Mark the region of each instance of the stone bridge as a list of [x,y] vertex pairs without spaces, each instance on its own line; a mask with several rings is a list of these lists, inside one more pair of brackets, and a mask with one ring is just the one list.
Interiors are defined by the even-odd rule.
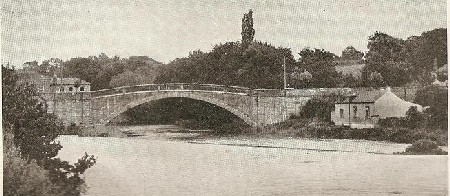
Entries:
[[[352,93],[356,89],[343,88],[289,89],[285,90],[277,89],[251,89],[243,87],[208,84],[198,84],[172,83],[170,84],[150,84],[121,87],[96,91],[84,92],[58,92],[54,89],[57,93],[43,93],[43,97],[47,102],[48,108],[48,112],[56,114],[66,125],[74,124],[93,125],[99,125],[107,123],[122,113],[129,109],[145,103],[162,99],[176,97],[181,97],[188,98],[210,103],[223,108],[242,119],[248,124],[254,127],[261,127],[287,120],[293,114],[298,114],[302,108],[311,97],[318,97],[342,95]],[[414,98],[415,91],[407,91],[403,88],[395,90],[394,87],[393,92],[407,100]]]
[[168,98],[179,97],[192,99],[210,103],[223,108],[240,118],[248,124],[254,127],[259,127],[284,121],[292,114],[298,114],[301,108],[310,98],[310,96],[288,96],[285,91],[278,89],[250,89],[242,87],[207,84],[197,84],[173,83],[171,84],[150,84],[122,87],[91,92],[90,105],[90,123],[95,125],[101,124],[105,124],[127,110],[142,104],[153,101]]

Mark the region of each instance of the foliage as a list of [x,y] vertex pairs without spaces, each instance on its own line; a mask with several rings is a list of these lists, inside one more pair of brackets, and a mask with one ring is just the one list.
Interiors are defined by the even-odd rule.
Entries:
[[39,66],[37,62],[30,62],[26,64],[26,68],[36,71],[38,73],[49,76],[57,75],[59,77],[76,77],[91,83],[91,89],[94,90],[105,89],[113,87],[148,83],[152,83],[157,76],[159,67],[163,64],[145,56],[132,56],[127,59],[116,56],[111,58],[103,53],[98,56],[92,56],[85,58],[79,57],[71,59],[65,62],[57,58],[53,58],[43,61]]
[[364,53],[355,49],[353,46],[348,46],[343,50],[341,55],[340,60],[361,60],[364,55]]
[[253,42],[254,34],[255,36],[255,31],[253,28],[253,19],[252,14],[253,14],[252,10],[249,10],[249,12],[243,15],[245,16],[242,19],[242,33],[241,31],[242,39],[242,43],[244,47],[242,48],[246,49],[248,45],[249,45]]
[[430,72],[434,70],[434,66],[437,66],[438,68],[447,63],[447,30],[444,28],[438,28],[433,30],[422,33],[421,36],[413,36],[407,39],[406,43],[407,59],[408,62],[411,63],[412,68],[410,71],[412,75],[420,81],[425,84],[429,84],[430,81],[428,80]]
[[40,165],[44,159],[45,160],[54,157],[61,148],[59,144],[53,142],[58,135],[62,127],[56,120],[56,117],[46,112],[46,107],[43,103],[39,101],[37,93],[33,86],[25,84],[21,85],[17,85],[17,77],[12,69],[6,68],[2,66],[2,111],[3,109],[2,121],[5,132],[9,132],[14,135],[14,144],[20,148],[22,156],[28,159],[35,159]]
[[[366,62],[366,66],[362,74],[364,82],[370,86],[374,86],[373,82],[372,73],[379,73],[384,81],[384,85],[393,86],[400,86],[405,84],[409,82],[409,77],[406,73],[410,66],[411,65],[404,60],[406,60],[405,41],[380,32],[376,32],[375,34],[369,37],[368,48],[369,50],[367,54]],[[377,84],[375,85],[380,85],[379,81]]]
[[411,107],[410,107],[406,113],[406,124],[408,127],[413,129],[420,128],[424,127],[427,119],[425,115],[417,110],[417,107],[413,106]]
[[438,28],[431,31],[425,32],[420,36],[412,36],[405,40],[393,37],[381,32],[375,32],[369,39],[368,46],[369,52],[367,53],[366,66],[362,74],[365,86],[373,86],[369,77],[374,72],[380,73],[386,85],[393,86],[401,86],[413,81],[419,82],[422,84],[430,84],[430,73],[435,69],[434,65],[438,68],[447,63],[447,40],[446,29],[442,28]]
[[[54,115],[46,113],[46,107],[40,99],[33,87],[27,84],[21,84],[17,83],[17,76],[13,69],[2,66],[2,108],[3,112],[2,119],[4,133],[4,137],[10,134],[13,147],[20,150],[20,157],[29,163],[33,162],[47,171],[52,184],[58,187],[55,193],[66,195],[79,195],[82,190],[81,187],[84,181],[78,176],[94,164],[95,160],[92,156],[88,157],[87,155],[81,159],[78,163],[73,166],[54,158],[62,146],[54,141],[63,128]],[[20,188],[20,184],[13,184],[12,191],[16,191]],[[5,181],[10,181],[15,179],[5,179]],[[38,178],[36,183],[41,183]],[[15,168],[6,168],[10,170]]]
[[309,100],[308,101],[302,109],[301,114],[300,112],[300,117],[308,119],[314,119],[325,122],[331,122],[331,118],[330,114],[334,109],[334,100],[330,98],[313,98]]
[[258,42],[252,42],[245,50],[240,42],[227,42],[227,43],[216,45],[211,52],[206,53],[199,51],[192,52],[189,57],[176,59],[165,66],[156,80],[157,83],[179,82],[194,83],[210,83],[228,85],[236,85],[254,88],[283,88],[283,58],[286,57],[286,63],[288,67],[292,66],[294,62],[290,49],[284,48],[277,48],[266,43]]
[[441,149],[438,147],[437,143],[428,139],[420,139],[415,142],[409,147],[406,150],[404,154],[430,154],[443,155],[448,153],[446,152],[445,152]]
[[269,126],[264,128],[264,134],[269,134],[293,137],[312,138],[341,139],[360,139],[376,141],[386,141],[400,143],[413,143],[418,140],[423,139],[429,139],[439,145],[443,146],[447,145],[447,140],[448,136],[445,130],[427,129],[423,128],[419,129],[413,129],[402,127],[381,127],[362,129],[354,129],[342,126],[336,126],[328,122],[319,121],[316,119],[308,119],[300,117],[294,117],[286,121]]
[[300,69],[298,70],[306,70],[312,75],[312,79],[309,81],[310,85],[308,86],[304,83],[294,87],[300,88],[311,87],[335,87],[338,82],[339,84],[340,75],[336,71],[334,67],[333,61],[335,56],[332,52],[326,51],[322,49],[313,49],[305,48],[299,53],[300,57],[297,65]]
[[416,97],[414,102],[428,108],[423,112],[429,116],[428,126],[433,127],[447,130],[448,107],[448,89],[443,87],[435,86],[428,86],[421,89],[416,93]]
[[3,195],[64,195],[62,194],[55,194],[52,190],[58,189],[57,185],[53,185],[49,177],[49,172],[45,170],[37,164],[35,160],[27,161],[21,158],[20,153],[12,144],[4,144],[8,142],[4,139],[3,164]]

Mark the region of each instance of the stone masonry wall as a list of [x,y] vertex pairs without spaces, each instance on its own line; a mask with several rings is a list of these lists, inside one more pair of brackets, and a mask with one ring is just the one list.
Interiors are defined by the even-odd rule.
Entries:
[[46,98],[48,106],[48,113],[53,113],[63,122],[65,126],[69,126],[73,123],[77,125],[87,125],[91,124],[91,100],[90,93],[86,92],[82,93],[78,92],[79,93],[58,93],[46,95]]

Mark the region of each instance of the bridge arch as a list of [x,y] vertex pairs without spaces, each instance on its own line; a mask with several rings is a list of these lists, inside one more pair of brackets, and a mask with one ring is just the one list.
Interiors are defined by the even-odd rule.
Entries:
[[251,126],[255,126],[258,124],[249,116],[251,115],[239,110],[232,106],[231,106],[224,101],[210,96],[205,96],[201,93],[190,92],[186,91],[171,91],[165,92],[153,93],[149,95],[130,101],[120,107],[116,107],[116,108],[107,118],[105,124],[107,123],[119,115],[130,109],[140,105],[146,103],[163,99],[170,98],[189,98],[195,100],[206,102],[217,106],[222,108],[230,112],[241,119],[247,124]]

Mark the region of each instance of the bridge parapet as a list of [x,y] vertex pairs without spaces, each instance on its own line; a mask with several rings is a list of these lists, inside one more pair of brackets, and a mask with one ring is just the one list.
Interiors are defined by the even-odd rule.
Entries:
[[111,89],[104,89],[96,91],[92,91],[92,97],[96,97],[103,96],[126,93],[146,91],[187,91],[191,90],[204,91],[209,91],[226,92],[240,94],[248,95],[252,94],[251,89],[245,87],[233,86],[220,85],[212,84],[206,84],[184,83],[168,83],[164,84],[148,84],[129,86],[119,87]]

